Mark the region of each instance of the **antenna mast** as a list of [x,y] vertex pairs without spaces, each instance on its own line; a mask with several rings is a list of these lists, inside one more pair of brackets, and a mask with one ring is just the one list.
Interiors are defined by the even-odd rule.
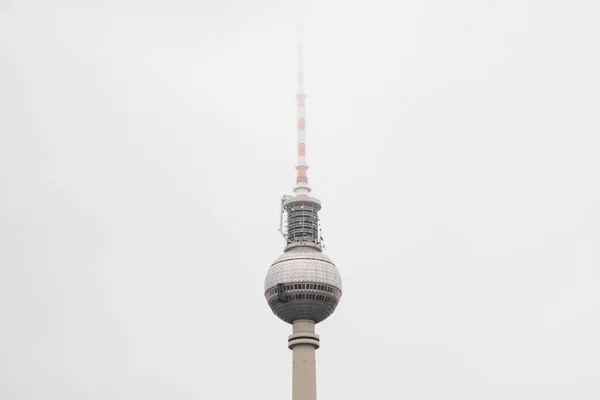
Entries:
[[296,167],[297,172],[296,185],[294,192],[296,195],[296,199],[309,199],[309,194],[311,190],[308,183],[307,173],[308,167],[306,160],[306,124],[305,103],[306,95],[304,89],[304,19],[302,7],[302,1],[298,1],[298,13],[299,17],[298,28],[297,51],[298,65],[298,88],[296,96],[297,102],[297,138],[298,160]]

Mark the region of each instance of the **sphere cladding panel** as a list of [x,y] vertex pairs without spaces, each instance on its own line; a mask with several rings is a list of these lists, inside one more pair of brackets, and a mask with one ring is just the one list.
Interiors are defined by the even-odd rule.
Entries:
[[[283,254],[274,262],[269,271],[265,280],[265,295],[272,310],[279,318],[289,323],[301,319],[308,319],[319,322],[327,318],[336,308],[341,296],[342,283],[340,273],[329,257],[314,249],[307,247],[299,247]],[[289,288],[282,294],[274,294],[278,285],[285,285]]]
[[275,260],[268,272],[265,282],[265,292],[269,289],[281,283],[288,283],[309,282],[325,284],[342,290],[342,282],[340,274],[337,268],[329,257],[318,251],[307,247],[303,248],[293,249],[283,254]]

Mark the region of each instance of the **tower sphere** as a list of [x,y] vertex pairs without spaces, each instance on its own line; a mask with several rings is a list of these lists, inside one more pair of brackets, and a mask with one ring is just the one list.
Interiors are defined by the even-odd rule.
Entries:
[[342,285],[340,273],[332,260],[316,248],[309,246],[299,246],[291,248],[275,260],[268,271],[265,281],[265,297],[274,314],[284,321],[290,323],[299,320],[311,320],[317,323],[322,321],[334,312],[342,294]]

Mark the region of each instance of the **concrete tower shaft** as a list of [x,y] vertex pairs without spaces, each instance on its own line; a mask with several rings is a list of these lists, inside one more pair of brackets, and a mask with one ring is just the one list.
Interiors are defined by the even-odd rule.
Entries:
[[308,320],[298,320],[293,323],[293,332],[288,339],[288,346],[293,352],[293,375],[292,400],[316,400],[317,396],[316,389],[316,351],[319,347],[319,336],[315,334],[315,322]]

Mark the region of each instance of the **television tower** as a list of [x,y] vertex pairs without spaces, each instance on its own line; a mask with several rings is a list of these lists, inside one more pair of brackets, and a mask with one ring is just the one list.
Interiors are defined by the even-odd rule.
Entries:
[[293,400],[316,400],[316,363],[315,352],[320,346],[320,338],[315,332],[315,325],[324,320],[333,313],[342,295],[342,283],[340,274],[333,261],[322,252],[323,246],[318,213],[321,208],[321,201],[310,196],[311,189],[309,185],[307,175],[308,165],[306,161],[306,129],[304,79],[304,46],[300,27],[298,46],[298,90],[296,95],[297,103],[297,141],[298,155],[296,184],[293,196],[286,195],[281,199],[280,230],[286,241],[283,254],[274,261],[265,278],[264,293],[267,301],[274,314],[284,321],[292,325],[292,333],[288,338],[288,346],[293,352]]

